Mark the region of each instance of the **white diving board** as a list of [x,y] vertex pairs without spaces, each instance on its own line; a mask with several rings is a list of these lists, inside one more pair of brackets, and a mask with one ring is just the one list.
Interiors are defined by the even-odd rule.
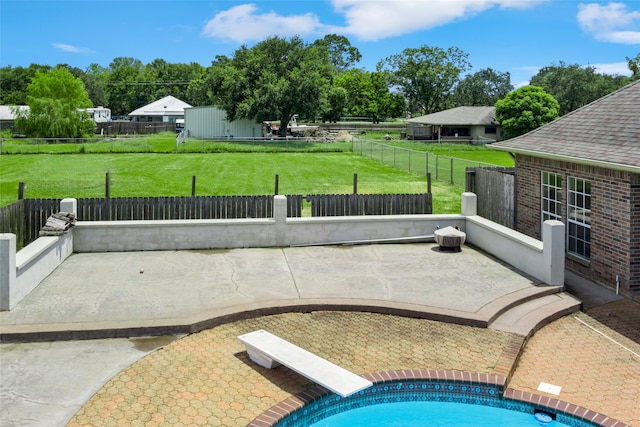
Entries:
[[372,386],[372,382],[324,359],[285,340],[264,330],[257,330],[237,337],[245,346],[250,359],[262,366],[269,369],[282,365],[287,367],[339,395],[345,397]]

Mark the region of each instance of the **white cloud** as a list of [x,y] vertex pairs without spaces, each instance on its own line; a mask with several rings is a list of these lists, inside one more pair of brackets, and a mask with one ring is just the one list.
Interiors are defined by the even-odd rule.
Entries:
[[336,12],[343,14],[347,24],[343,31],[348,34],[352,34],[363,40],[369,40],[373,41],[389,37],[397,36],[444,25],[459,19],[465,19],[492,7],[513,8],[528,8],[540,3],[545,0],[399,0],[392,1],[384,0],[365,1],[359,0],[333,0],[332,3]]
[[465,19],[492,7],[511,8],[528,8],[549,0],[331,0],[335,12],[344,17],[345,25],[341,27],[322,24],[318,16],[312,13],[282,15],[273,11],[261,12],[255,4],[242,4],[220,12],[207,22],[201,34],[206,37],[230,40],[241,43],[261,40],[272,35],[289,36],[298,35],[303,36],[336,33],[354,36],[362,40],[373,41],[385,38],[407,34],[420,30],[438,27],[459,19]]
[[591,34],[597,40],[614,43],[627,44],[640,44],[640,11],[635,11],[629,10],[626,4],[620,3],[610,3],[606,5],[596,4],[579,4],[579,10],[577,16],[578,23],[584,31]]
[[241,43],[252,41],[259,41],[273,35],[287,36],[291,37],[297,35],[303,36],[323,32],[323,26],[316,15],[309,13],[298,15],[280,15],[272,11],[264,13],[257,13],[258,9],[255,4],[246,4],[233,7],[225,11],[217,13],[205,26],[201,34],[206,37],[226,39]]
[[597,73],[611,75],[623,75],[630,76],[632,73],[628,66],[628,62],[617,62],[619,63],[599,64],[589,64],[589,66],[594,67]]
[[52,43],[53,47],[64,52],[71,53],[77,53],[86,54],[94,52],[90,48],[80,47],[68,44],[62,43]]

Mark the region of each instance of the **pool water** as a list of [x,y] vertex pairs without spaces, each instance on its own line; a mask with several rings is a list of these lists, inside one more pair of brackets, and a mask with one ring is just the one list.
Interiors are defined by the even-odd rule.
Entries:
[[[456,403],[436,402],[402,402],[373,405],[343,412],[324,419],[311,425],[310,427],[410,427],[429,425],[433,427],[444,426],[451,427],[474,426],[490,426],[494,427],[505,426],[533,426],[540,426],[532,414],[485,406]],[[553,420],[548,426],[553,427],[568,426]]]
[[[365,426],[370,427],[441,426],[542,426],[535,418],[535,413],[545,408],[539,408],[530,403],[502,398],[502,388],[496,385],[480,383],[444,380],[409,380],[382,382],[345,398],[332,393],[319,397],[275,423],[274,427],[320,427]],[[548,427],[570,426],[575,427],[592,427],[597,425],[586,420],[562,413],[555,413]]]

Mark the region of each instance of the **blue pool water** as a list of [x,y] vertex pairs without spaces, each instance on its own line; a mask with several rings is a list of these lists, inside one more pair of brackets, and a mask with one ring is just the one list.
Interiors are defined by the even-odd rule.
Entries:
[[[526,427],[541,427],[532,414],[492,407],[454,403],[432,402],[400,402],[375,405],[351,410],[331,416],[311,425],[310,427],[411,427],[427,425],[431,427],[445,426],[450,427],[474,426],[511,427],[515,426]],[[547,426],[552,427],[567,426],[564,424],[553,421]]]
[[[362,426],[373,427],[380,426],[389,427],[422,426],[540,426],[533,415],[540,409],[531,404],[502,398],[500,386],[479,383],[439,380],[406,380],[379,383],[346,398],[333,394],[322,396],[290,414],[276,423],[274,427],[323,427]],[[596,424],[558,412],[548,427],[592,427]]]

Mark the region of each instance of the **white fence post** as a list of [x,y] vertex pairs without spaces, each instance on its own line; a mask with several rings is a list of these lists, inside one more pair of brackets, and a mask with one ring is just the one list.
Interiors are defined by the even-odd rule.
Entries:
[[546,220],[543,225],[543,262],[546,269],[545,276],[546,274],[545,282],[550,285],[557,286],[564,286],[565,260],[565,225],[561,221],[553,220]]
[[285,241],[286,240],[287,216],[287,200],[286,196],[282,195],[275,195],[274,198],[274,212],[273,212],[276,230],[275,233],[275,239],[274,246],[278,247],[287,245]]
[[462,192],[461,209],[461,213],[466,216],[477,216],[477,194],[470,192]]
[[15,303],[15,296],[10,295],[16,287],[16,238],[15,234],[7,233],[0,233],[0,311],[9,311]]

